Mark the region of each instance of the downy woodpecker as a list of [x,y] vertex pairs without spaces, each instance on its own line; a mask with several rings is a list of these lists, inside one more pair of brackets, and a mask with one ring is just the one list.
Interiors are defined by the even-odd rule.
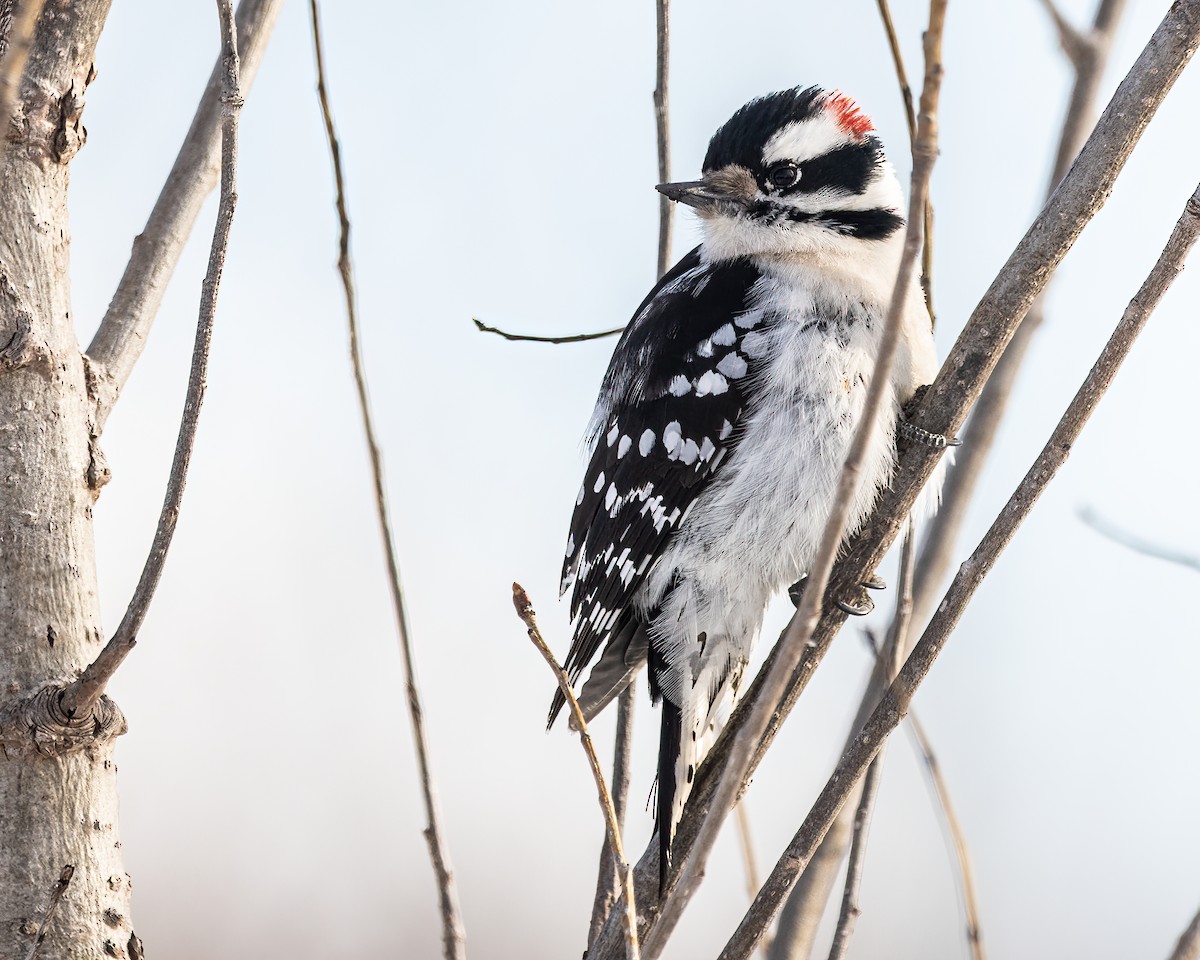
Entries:
[[[565,665],[573,683],[602,650],[579,695],[589,720],[621,692],[647,660],[651,697],[662,704],[656,813],[662,876],[666,877],[671,841],[699,764],[734,698],[768,601],[775,592],[804,577],[814,557],[860,415],[897,273],[903,241],[902,191],[868,117],[844,94],[811,87],[777,92],[745,104],[711,138],[699,181],[658,185],[659,192],[697,211],[704,241],[659,280],[623,332],[605,375],[588,433],[592,452],[571,522],[561,586],[570,590],[574,637]],[[847,535],[857,531],[893,474],[901,406],[937,373],[931,324],[920,288],[914,281],[907,293],[901,344],[850,515]],[[925,499],[936,498],[940,474],[926,487]],[[557,694],[550,712],[551,724],[564,703]]]

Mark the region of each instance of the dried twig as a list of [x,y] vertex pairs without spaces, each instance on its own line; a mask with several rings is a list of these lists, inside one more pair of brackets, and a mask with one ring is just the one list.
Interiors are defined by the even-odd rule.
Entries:
[[499,328],[486,325],[476,318],[471,318],[478,331],[497,335],[509,341],[561,344],[582,342],[604,338],[621,334],[625,328],[620,327],[592,333],[577,334],[560,336],[541,336],[510,333]]
[[574,728],[579,732],[581,744],[587,757],[596,788],[614,861],[622,878],[625,894],[624,926],[627,957],[631,960],[639,958],[637,913],[633,881],[633,868],[625,856],[615,809],[582,711],[574,694],[570,680],[541,635],[532,605],[526,592],[519,584],[513,583],[513,600],[518,616],[526,626],[529,637],[552,670],[572,717]]
[[[829,954],[829,960],[840,960],[844,957],[859,914],[859,893],[865,861],[867,835],[882,772],[883,751],[872,760],[865,776],[854,815],[852,838],[842,903]],[[912,608],[913,571],[915,564],[915,534],[911,522],[902,547],[896,609],[887,645],[882,654],[885,684],[890,685],[907,651],[907,634]]]
[[1084,33],[1074,27],[1066,18],[1059,9],[1055,0],[1039,0],[1049,15],[1057,31],[1061,47],[1068,58],[1078,70],[1087,55],[1087,49],[1093,41],[1092,35]]
[[221,90],[221,152],[220,199],[207,270],[202,286],[199,313],[185,403],[164,502],[149,554],[124,617],[109,642],[94,661],[62,694],[61,705],[68,716],[85,715],[101,696],[110,678],[132,650],[163,570],[167,553],[176,527],[206,387],[206,374],[219,288],[236,204],[237,126],[242,100],[240,85],[236,27],[230,0],[216,0],[221,25],[223,70]]
[[908,710],[913,696],[946,643],[971,598],[1065,460],[1082,429],[1112,381],[1149,316],[1179,272],[1200,231],[1200,185],[1189,199],[1184,211],[1156,264],[1127,308],[1109,340],[1041,452],[970,558],[962,565],[920,641],[848,752],[844,755],[805,820],[789,844],[719,960],[739,960],[748,956],[785,896],[859,778]]
[[38,953],[47,935],[50,922],[62,897],[67,889],[73,877],[75,870],[74,865],[67,864],[63,867],[58,878],[55,883],[45,912],[39,925],[29,952],[25,955],[25,960],[35,960]]
[[[1194,53],[1200,38],[1200,0],[1178,0],[1168,11],[1120,85],[1077,159],[1016,247],[973,312],[936,379],[911,416],[914,422],[932,432],[955,435],[1026,311],[1091,218],[1101,209],[1144,129]],[[874,512],[835,567],[828,592],[832,598],[849,594],[873,571],[895,539],[922,486],[936,465],[938,452],[917,443],[902,451],[891,487],[882,493]],[[672,844],[678,860],[686,857],[705,819],[736,739],[762,696],[764,681],[760,670],[701,767]],[[805,656],[788,681],[785,699],[779,703],[744,775],[751,776],[843,624],[846,615],[828,603]],[[636,876],[643,934],[658,921],[658,851],[652,842],[638,863]],[[591,960],[616,956],[621,934],[610,920],[596,944]],[[780,643],[769,654],[765,670],[782,656]],[[679,879],[677,866],[667,883]]]
[[930,741],[915,711],[911,709],[907,716],[909,730],[914,744],[920,755],[951,843],[952,851],[957,866],[966,924],[966,936],[973,960],[986,960],[979,917],[978,899],[974,882],[974,876],[964,831],[958,818],[939,764],[931,746]]
[[[612,782],[613,805],[618,829],[623,834],[631,775],[633,719],[638,685],[635,678],[618,697],[617,721],[615,737]],[[589,927],[588,942],[589,948],[599,934],[613,906],[617,902],[623,888],[623,879],[616,867],[611,847],[606,838],[599,861],[597,885]]]
[[1181,935],[1171,955],[1169,960],[1197,960],[1200,956],[1200,912],[1197,912],[1186,929]]
[[44,0],[11,0],[10,4],[0,4],[5,15],[0,21],[0,161],[2,161],[9,144],[9,127],[14,117],[19,95],[19,88],[32,43],[36,26],[44,4]]
[[[1030,341],[1044,319],[1044,292],[1033,302],[986,385],[963,434],[964,444],[957,455],[954,469],[949,473],[938,514],[926,529],[917,572],[914,618],[920,625],[927,620],[930,607],[948,571],[959,532],[990,451]],[[1091,31],[1086,58],[1075,63],[1075,79],[1067,107],[1047,191],[1049,199],[1081,149],[1093,125],[1100,84],[1126,0],[1099,0]]]
[[1102,516],[1093,507],[1084,507],[1079,510],[1080,519],[1098,533],[1119,544],[1146,556],[1163,560],[1198,571],[1200,571],[1200,555],[1190,553],[1165,546],[1117,526]]
[[[653,95],[656,123],[656,133],[659,183],[670,181],[669,144],[668,82],[669,68],[669,0],[656,0],[656,85]],[[659,222],[657,276],[665,274],[670,264],[674,207],[674,203],[665,195],[659,194]]]
[[[143,230],[134,240],[131,256],[105,315],[87,350],[92,391],[96,394],[95,431],[99,435],[115,401],[141,354],[174,271],[203,204],[217,182],[222,138],[225,67],[218,59],[170,173]],[[239,83],[243,97],[249,91],[283,0],[240,0],[235,25],[239,43]]]
[[335,200],[339,224],[338,267],[344,294],[351,358],[360,413],[369,455],[379,529],[384,546],[394,613],[405,672],[407,699],[427,823],[424,832],[436,878],[443,932],[443,954],[446,960],[462,960],[465,956],[465,937],[459,901],[431,768],[428,743],[394,535],[389,514],[381,452],[370,407],[359,332],[356,294],[350,250],[351,225],[349,220],[340,144],[336,134],[325,78],[323,46],[317,0],[309,3],[317,79],[317,92],[329,148],[335,183]]
[[[877,0],[877,5],[889,46],[905,111],[905,117],[911,145],[915,144],[917,132],[917,121],[912,91],[908,79],[898,38],[887,0]],[[931,198],[927,197],[923,212],[924,234],[922,250],[922,261],[921,284],[932,323],[936,316],[934,309],[932,284],[933,256],[933,208]]]
[[[908,222],[898,274],[880,343],[878,356],[860,415],[860,420],[843,468],[836,497],[815,558],[811,563],[801,604],[780,645],[781,655],[768,670],[759,698],[734,742],[715,797],[681,872],[680,887],[686,892],[707,859],[723,819],[736,800],[753,755],[777,705],[783,701],[790,678],[804,654],[821,613],[821,606],[835,558],[843,539],[852,502],[859,485],[862,466],[890,380],[891,365],[898,348],[901,323],[921,245],[922,225],[921,215],[937,150],[935,115],[941,75],[940,46],[946,0],[933,0],[926,38],[927,68],[921,106],[918,138],[914,146],[914,163]],[[682,909],[684,897],[668,891],[659,922],[669,932]],[[660,935],[647,939],[647,954],[653,957],[666,939]]]

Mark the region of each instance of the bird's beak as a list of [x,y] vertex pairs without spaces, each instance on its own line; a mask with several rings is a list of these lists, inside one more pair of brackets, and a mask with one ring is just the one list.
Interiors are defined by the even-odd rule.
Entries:
[[732,195],[709,180],[699,180],[696,181],[657,184],[655,189],[673,201],[683,203],[702,211],[710,209],[722,202],[742,203],[742,199]]

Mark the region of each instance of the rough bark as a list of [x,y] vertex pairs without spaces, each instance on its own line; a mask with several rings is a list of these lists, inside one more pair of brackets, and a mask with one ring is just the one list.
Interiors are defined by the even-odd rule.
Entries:
[[43,910],[65,866],[74,866],[74,878],[58,906],[40,951],[43,960],[140,956],[140,944],[128,921],[130,888],[120,852],[113,744],[126,725],[114,703],[102,698],[86,716],[66,718],[57,703],[57,687],[88,663],[102,644],[91,514],[92,504],[108,473],[95,451],[88,377],[72,323],[68,272],[69,238],[67,214],[68,164],[87,136],[80,120],[95,47],[111,0],[50,0],[45,6],[29,56],[0,173],[0,515],[0,957],[25,956],[37,934]]

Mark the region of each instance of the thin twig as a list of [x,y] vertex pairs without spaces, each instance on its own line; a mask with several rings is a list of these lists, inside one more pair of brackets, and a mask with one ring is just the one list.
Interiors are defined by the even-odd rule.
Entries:
[[[618,697],[617,721],[615,734],[612,785],[613,804],[618,828],[623,835],[631,775],[633,719],[636,700],[637,683],[635,676]],[[588,944],[590,948],[622,891],[624,882],[612,857],[612,848],[605,838],[599,861],[597,885],[589,927]]]
[[[224,111],[225,66],[218,58],[172,168],[144,228],[134,240],[130,259],[109,305],[87,351],[90,390],[95,396],[95,431],[98,436],[148,339],[166,290],[203,205],[218,180]],[[238,37],[239,83],[243,98],[248,94],[283,0],[240,0],[235,23]]]
[[1165,546],[1121,528],[1104,518],[1093,507],[1084,507],[1078,511],[1080,519],[1094,530],[1109,539],[1123,546],[1149,557],[1162,560],[1200,572],[1200,556]]
[[574,343],[600,339],[621,334],[625,328],[620,327],[592,333],[577,334],[560,336],[541,336],[510,333],[499,328],[486,325],[476,318],[471,319],[479,332],[495,334],[509,341],[560,344]]
[[359,408],[370,461],[379,531],[385,551],[391,596],[405,674],[408,707],[427,822],[425,834],[436,879],[443,933],[443,954],[446,960],[462,960],[466,957],[464,931],[458,897],[430,761],[428,743],[394,535],[389,513],[381,452],[371,411],[360,339],[356,295],[350,251],[350,224],[341,156],[326,85],[323,46],[317,0],[309,3],[317,81],[317,92],[329,148],[335,183],[339,236],[337,265],[344,293],[350,352]]
[[[963,434],[964,443],[956,457],[955,469],[949,472],[938,514],[928,526],[919,559],[914,615],[917,623],[925,623],[938,590],[948,572],[959,533],[990,452],[1028,346],[1044,318],[1045,290],[1032,304],[987,383]],[[1076,74],[1064,119],[1046,193],[1047,201],[1063,179],[1092,129],[1100,85],[1126,0],[1098,0],[1086,59],[1074,65]]]
[[[784,699],[788,682],[803,657],[821,613],[821,606],[834,562],[843,540],[851,506],[858,490],[862,468],[890,382],[891,365],[899,345],[900,331],[921,245],[922,225],[921,213],[937,151],[936,112],[941,75],[940,47],[946,0],[933,0],[926,38],[927,68],[922,96],[918,138],[913,150],[914,158],[909,214],[901,260],[873,371],[860,414],[860,420],[843,467],[836,496],[815,557],[810,567],[799,609],[780,645],[782,654],[766,675],[760,698],[733,744],[716,796],[681,872],[679,886],[688,891],[707,859],[722,821],[736,800],[753,755],[777,705]],[[672,930],[685,899],[669,890],[659,919],[665,931]],[[665,936],[647,938],[647,955],[653,957],[665,942]]]
[[109,680],[133,648],[160,579],[176,526],[207,384],[206,375],[218,295],[237,198],[236,184],[238,116],[243,103],[240,86],[236,25],[229,0],[216,0],[221,26],[223,54],[220,199],[206,274],[203,282],[190,373],[181,423],[163,505],[151,547],[127,611],[109,642],[94,661],[62,694],[61,705],[68,716],[85,715],[101,696]]
[[[864,868],[868,832],[874,804],[882,774],[882,751],[872,761],[866,773],[855,813],[843,898],[828,960],[840,960],[844,957],[860,913],[859,894]],[[913,571],[915,564],[915,534],[911,521],[902,548],[896,609],[884,654],[885,682],[888,686],[894,678],[907,651],[907,634],[912,608]]]
[[958,818],[939,764],[923,725],[913,709],[907,714],[908,728],[913,742],[920,755],[951,843],[952,851],[957,866],[966,924],[966,936],[973,960],[985,960],[979,909],[973,869],[964,831]]
[[[887,0],[877,0],[877,5],[888,42],[905,110],[905,117],[911,145],[915,144],[917,132],[917,120],[912,91],[908,79],[898,38]],[[935,322],[932,282],[933,258],[933,208],[931,198],[927,197],[923,213],[924,235],[922,250],[922,268],[920,280],[931,322]]]
[[624,924],[626,935],[626,947],[628,960],[638,960],[639,954],[637,917],[632,865],[626,860],[616,813],[584,716],[566,673],[543,638],[537,625],[535,612],[527,593],[517,582],[512,586],[514,606],[518,616],[526,626],[529,637],[552,670],[573,719],[573,728],[579,732],[581,745],[587,757],[596,788],[614,861],[622,878],[625,894]]
[[10,141],[10,124],[14,118],[19,97],[21,81],[32,43],[37,23],[44,5],[44,0],[13,0],[7,16],[8,28],[7,34],[0,30],[0,161],[2,161]]
[[1058,33],[1061,48],[1068,58],[1077,69],[1082,65],[1087,55],[1087,49],[1093,41],[1090,34],[1086,34],[1075,28],[1066,18],[1059,9],[1055,0],[1040,0],[1043,7],[1049,15]]
[[[668,78],[669,72],[669,0],[656,0],[656,85],[653,95],[655,114],[659,183],[667,183],[670,179],[669,146]],[[664,276],[670,264],[674,207],[674,203],[665,195],[659,194],[659,221],[657,277]]]
[[35,960],[38,953],[47,935],[49,924],[60,901],[67,889],[73,877],[75,870],[74,865],[67,864],[63,867],[58,878],[55,883],[45,912],[39,925],[29,952],[25,955],[25,960]]
[[1169,960],[1197,960],[1200,956],[1200,912],[1197,912],[1186,929],[1181,935],[1171,955]]
[[950,637],[971,598],[1063,463],[1155,307],[1179,272],[1200,231],[1200,185],[1190,198],[1164,249],[1041,452],[969,559],[962,565],[919,642],[849,751],[844,755],[805,820],[785,850],[741,924],[718,960],[744,960],[750,953],[845,800],[891,733],[908,711],[913,695]]
[[[1123,79],[1077,159],[1008,258],[970,316],[940,372],[910,418],[925,430],[950,436],[957,433],[1025,313],[1090,220],[1103,207],[1143,131],[1194,54],[1200,39],[1200,0],[1178,0],[1170,8]],[[873,513],[857,536],[848,544],[831,577],[829,597],[849,595],[875,569],[898,534],[921,489],[938,462],[939,452],[915,443],[901,451],[891,486],[881,493]],[[704,823],[737,738],[760,701],[767,671],[783,654],[777,642],[699,770],[672,845],[678,860],[686,857]],[[752,776],[845,622],[845,613],[828,603],[808,650],[789,680],[784,700],[778,705],[744,775]],[[636,876],[643,935],[656,924],[660,908],[658,849],[652,842],[638,862]],[[590,960],[609,960],[620,950],[621,927],[608,922]],[[680,869],[675,865],[667,882],[677,881]]]

